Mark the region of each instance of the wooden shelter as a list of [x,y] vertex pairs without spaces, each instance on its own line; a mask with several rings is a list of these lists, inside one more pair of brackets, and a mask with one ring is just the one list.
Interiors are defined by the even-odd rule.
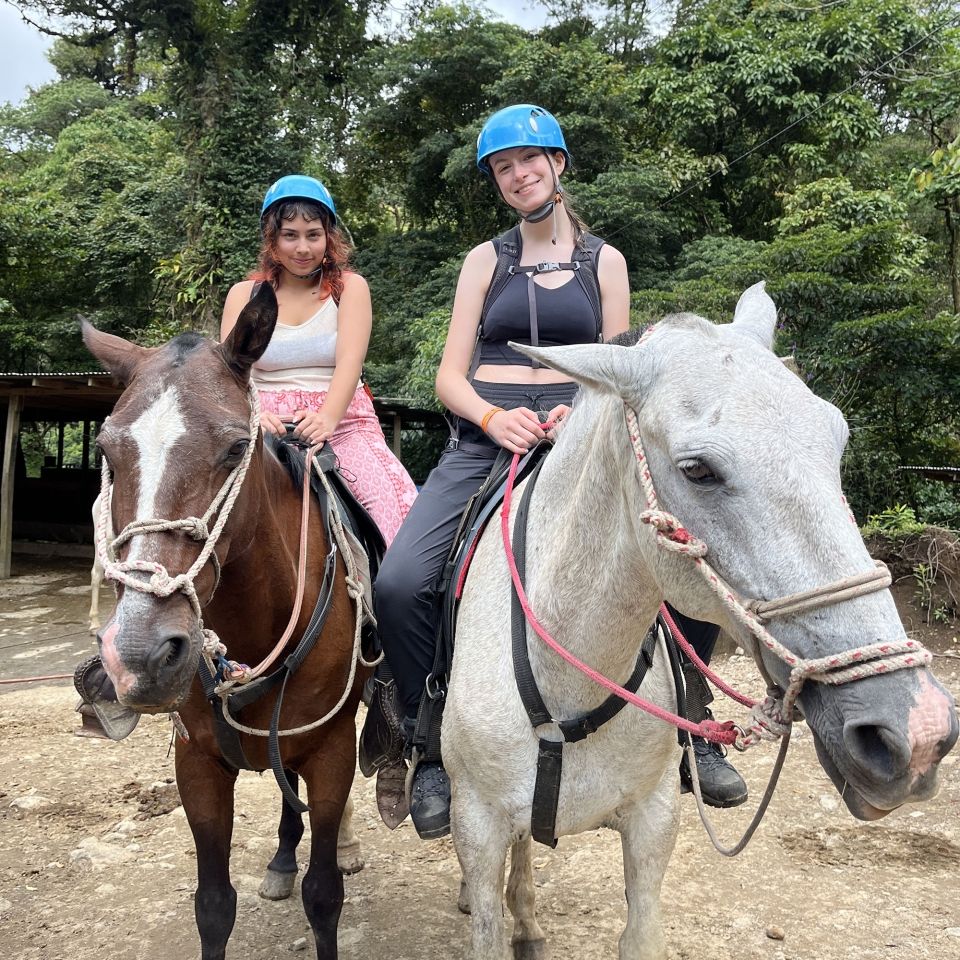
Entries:
[[[6,409],[0,493],[0,579],[10,577],[13,541],[49,541],[53,543],[90,544],[92,536],[90,508],[100,486],[100,466],[95,447],[96,434],[122,391],[111,375],[98,371],[67,373],[0,373],[0,409]],[[401,398],[377,398],[373,403],[396,455],[400,458],[402,432],[413,429],[431,431],[447,429],[440,413],[416,407]],[[29,472],[20,440],[24,426],[33,423],[44,423],[48,431],[56,429],[56,453],[44,456],[37,476],[36,464]],[[68,433],[80,439],[79,456],[65,457],[65,438]]]

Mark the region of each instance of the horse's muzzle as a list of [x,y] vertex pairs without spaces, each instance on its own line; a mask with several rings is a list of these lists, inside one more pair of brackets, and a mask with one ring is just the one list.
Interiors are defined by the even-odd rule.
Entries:
[[[820,696],[804,704],[821,764],[853,815],[862,820],[877,820],[904,803],[926,800],[936,792],[938,764],[957,742],[960,727],[953,698],[926,669],[858,681],[870,685],[873,696],[852,698],[842,687],[820,692]],[[843,719],[839,726],[828,721],[839,714]],[[909,684],[909,694],[904,695],[903,684]]]
[[[192,631],[190,620],[178,616],[145,618],[120,615],[108,623],[98,634],[101,658],[121,704],[143,713],[167,712],[176,709],[188,693],[196,670],[203,636],[194,623]],[[136,627],[125,630],[125,623],[133,618]]]

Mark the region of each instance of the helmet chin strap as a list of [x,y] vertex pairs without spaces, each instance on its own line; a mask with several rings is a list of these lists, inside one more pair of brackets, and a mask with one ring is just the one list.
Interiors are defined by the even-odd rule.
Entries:
[[553,218],[552,241],[553,246],[557,244],[558,227],[557,222],[557,205],[562,203],[562,195],[563,189],[559,182],[555,168],[553,169],[554,191],[553,198],[526,215],[520,214],[521,219],[529,223],[540,223],[552,214]]

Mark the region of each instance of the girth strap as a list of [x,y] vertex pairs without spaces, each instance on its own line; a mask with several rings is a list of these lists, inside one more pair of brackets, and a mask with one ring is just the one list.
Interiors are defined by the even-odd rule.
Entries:
[[[533,674],[527,642],[526,620],[515,588],[511,585],[511,601],[512,655],[518,691],[532,727],[556,723],[563,737],[562,742],[538,737],[537,772],[531,814],[531,836],[537,841],[551,847],[556,847],[556,819],[561,781],[564,742],[580,742],[619,713],[626,704],[617,694],[611,694],[596,708],[583,716],[560,721],[554,719],[545,705]],[[522,579],[525,574],[526,525],[531,495],[543,460],[530,475],[516,514],[512,545],[518,572]],[[633,694],[637,691],[653,662],[658,636],[656,622],[645,636],[635,668],[623,687]]]

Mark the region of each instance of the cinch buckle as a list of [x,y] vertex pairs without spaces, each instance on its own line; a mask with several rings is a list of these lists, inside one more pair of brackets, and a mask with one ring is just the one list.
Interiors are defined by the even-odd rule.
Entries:
[[538,262],[536,269],[537,273],[541,273],[552,272],[560,270],[560,263],[551,261]]

